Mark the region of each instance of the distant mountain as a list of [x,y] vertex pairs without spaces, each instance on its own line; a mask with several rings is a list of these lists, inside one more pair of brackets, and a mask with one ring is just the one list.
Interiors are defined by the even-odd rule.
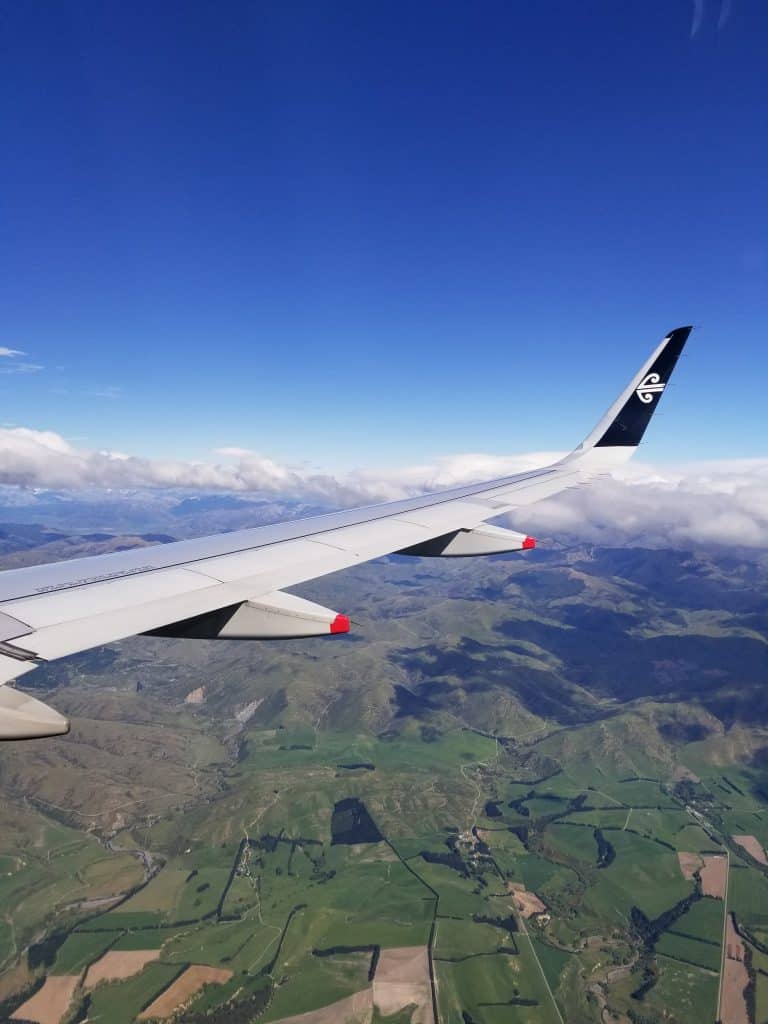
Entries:
[[[224,733],[236,727],[238,711],[257,700],[262,702],[248,721],[268,725],[310,723],[322,711],[322,727],[358,725],[383,732],[410,718],[436,727],[457,718],[471,727],[513,739],[526,722],[530,728],[568,727],[612,715],[623,705],[645,699],[668,703],[692,702],[724,723],[768,724],[768,564],[766,557],[647,549],[599,549],[577,545],[548,548],[544,545],[527,555],[450,562],[393,557],[308,584],[300,592],[351,615],[355,625],[349,638],[257,644],[136,638],[111,647],[105,676],[103,654],[91,651],[25,676],[24,686],[43,690],[52,685],[132,693],[138,708],[154,700],[169,708],[204,683],[206,697],[198,712]],[[1,538],[7,566],[167,540],[169,535],[72,535],[39,527],[5,526]],[[203,520],[219,502],[196,508]],[[55,699],[60,706],[71,698],[63,691]]]

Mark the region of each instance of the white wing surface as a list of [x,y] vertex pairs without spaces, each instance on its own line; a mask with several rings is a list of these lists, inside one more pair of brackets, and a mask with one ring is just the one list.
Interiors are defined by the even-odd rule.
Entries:
[[350,628],[346,617],[281,591],[286,588],[383,555],[399,552],[417,555],[466,556],[520,550],[534,546],[531,538],[486,523],[501,514],[536,502],[606,472],[634,454],[692,328],[686,327],[670,332],[583,443],[568,456],[550,466],[512,476],[399,501],[204,538],[14,570],[0,572],[0,739],[38,738],[68,732],[68,721],[51,708],[5,684],[45,662],[140,633],[174,636],[267,639],[340,633]]

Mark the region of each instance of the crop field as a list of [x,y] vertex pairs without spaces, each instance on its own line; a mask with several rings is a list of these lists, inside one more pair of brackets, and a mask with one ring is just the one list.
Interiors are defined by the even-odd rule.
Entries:
[[252,919],[245,919],[217,923],[206,921],[173,934],[167,938],[163,947],[163,957],[164,961],[182,964],[192,962],[215,965],[230,964],[237,968],[251,970],[259,963],[265,952],[280,934],[280,929],[274,926],[262,925]]
[[548,984],[557,997],[564,973],[574,962],[575,954],[569,953],[538,938],[531,936],[531,944]]
[[17,1019],[24,1021],[33,1021],[40,1024],[54,1024],[66,1016],[71,1005],[73,996],[79,980],[76,975],[52,975],[45,978],[43,985],[17,1010]]
[[725,852],[720,850],[718,841],[702,829],[700,825],[692,823],[689,821],[675,833],[675,844],[679,850],[687,850],[697,852]]
[[292,973],[300,973],[302,980],[301,992],[281,987],[276,991],[272,1002],[263,1019],[267,1021],[275,1021],[285,1016],[306,1012],[320,1006],[325,1006],[367,988],[370,956],[363,953],[342,954],[321,958],[308,956],[300,952],[301,944],[296,942],[293,949],[287,950],[285,958],[282,962],[283,969],[290,969]]
[[688,936],[677,933],[667,932],[656,945],[657,952],[676,960],[708,969],[714,972],[719,972],[721,955],[720,944],[715,942],[696,940]]
[[[115,878],[134,893],[113,909],[89,914],[47,954],[49,974],[80,976],[108,950],[157,957],[130,977],[100,983],[90,992],[89,1020],[132,1021],[190,963],[217,971],[220,982],[190,996],[190,1010],[211,1012],[240,1002],[257,1008],[265,1024],[350,998],[371,986],[382,951],[416,946],[429,950],[441,1023],[520,1021],[535,1024],[590,1018],[586,985],[598,985],[607,1004],[620,1013],[641,1004],[651,1013],[667,1003],[686,1021],[692,1012],[714,1013],[724,902],[699,894],[695,877],[684,879],[677,850],[716,850],[721,847],[684,805],[656,782],[591,775],[582,764],[580,785],[560,773],[533,783],[515,781],[518,765],[498,743],[461,728],[429,742],[407,733],[390,740],[330,733],[251,733],[247,755],[232,768],[236,783],[210,804],[125,834],[137,849],[152,850],[153,871],[147,882],[136,884],[137,857],[115,854]],[[768,930],[768,880],[746,861],[732,854],[729,903],[746,927]],[[53,863],[102,890],[108,883],[103,849],[68,829],[52,830],[59,844]],[[522,919],[507,884],[522,884],[538,902],[532,917]],[[0,884],[18,885],[33,858],[21,864],[7,855],[10,868]],[[653,983],[642,991],[648,963],[654,963]],[[641,934],[647,934],[645,956],[636,955]],[[755,998],[767,998],[760,983]]]
[[207,985],[222,985],[231,979],[232,971],[197,965],[191,965],[173,980],[170,986],[162,991],[151,1004],[142,1011],[138,1019],[143,1020],[165,1019],[173,1016],[201,990]]
[[[164,929],[142,928],[132,931],[121,932],[112,948],[117,951],[124,950],[128,951],[136,949],[160,949],[168,940],[169,934],[175,934]],[[83,930],[87,929],[88,925],[84,925]]]
[[107,951],[97,960],[90,965],[82,983],[86,990],[95,989],[100,983],[121,981],[140,973],[148,963],[160,959],[160,951],[155,949],[124,951],[118,951],[113,949]]
[[676,853],[652,837],[641,837],[628,831],[608,833],[615,852],[615,859],[603,871],[593,890],[594,896],[591,901],[595,907],[607,912],[610,906],[623,908],[624,900],[617,894],[622,893],[632,897],[632,904],[638,906],[648,917],[655,917],[691,892],[691,886],[682,878]]
[[439,1004],[441,1021],[451,1024],[462,1024],[462,1012],[467,1010],[472,1017],[493,1024],[508,1022],[519,1024],[556,1024],[559,1018],[533,960],[524,953],[516,957],[501,955],[473,959],[453,964],[439,964],[438,977]]
[[510,942],[506,932],[486,924],[476,923],[470,920],[463,922],[457,928],[457,922],[449,919],[439,918],[433,945],[433,958],[443,961],[460,961],[467,957],[498,952],[499,947]]
[[170,917],[180,897],[180,894],[190,872],[181,868],[175,868],[166,866],[162,873],[162,878],[158,876],[139,892],[132,897],[117,910],[113,912],[113,916],[119,916],[123,914],[135,914],[147,911],[154,913],[159,913],[165,917]]
[[709,971],[663,957],[659,958],[660,966],[660,974],[658,983],[649,993],[647,999],[648,1007],[659,1013],[673,1014],[679,1020],[695,1022],[711,1019],[716,1004],[718,976],[716,970]]
[[164,989],[168,986],[179,973],[178,966],[155,962],[151,962],[141,972],[126,980],[114,983],[108,982],[98,986],[93,992],[88,1009],[88,1019],[95,1024],[128,1024],[136,1020],[141,1011]]
[[[139,639],[63,670],[59,701],[76,722],[72,737],[17,756],[20,767],[0,753],[0,902],[0,978],[3,984],[0,1018],[10,1015],[44,979],[75,978],[72,1017],[107,1024],[135,1021],[178,976],[216,981],[196,992],[184,981],[184,1022],[277,1021],[341,1004],[372,1006],[376,1024],[413,1024],[418,1019],[389,992],[379,970],[402,949],[420,949],[427,968],[418,997],[440,1024],[592,1024],[605,1020],[702,1024],[715,1019],[725,901],[704,895],[696,870],[701,855],[720,854],[728,869],[728,903],[753,958],[757,1019],[768,1011],[768,871],[739,850],[732,835],[750,835],[768,845],[768,790],[761,765],[766,731],[726,727],[711,710],[662,691],[664,671],[688,672],[671,642],[707,625],[696,609],[664,608],[654,583],[648,622],[639,622],[638,587],[621,584],[621,555],[577,552],[566,566],[541,565],[527,591],[513,560],[436,570],[395,560],[377,565],[375,587],[362,569],[317,585],[312,599],[362,608],[367,643],[222,645]],[[731,683],[733,657],[706,634],[706,657],[684,648],[699,678],[710,666]],[[105,954],[137,972],[84,988],[85,972]],[[603,622],[624,661],[578,626],[580,615]],[[183,700],[205,677],[205,702],[191,707]],[[521,915],[511,885],[524,886],[531,900]],[[696,854],[685,878],[677,855]],[[487,601],[488,592],[515,600]],[[643,692],[640,665],[652,693]]]
[[520,876],[527,889],[540,893],[555,892],[559,891],[568,879],[574,880],[578,877],[575,869],[572,865],[567,866],[548,860],[545,856],[530,852],[519,856],[517,862]]
[[590,806],[586,809],[574,810],[568,820],[574,824],[601,828],[622,828],[632,817],[632,813],[638,813],[629,808],[615,804],[608,806]]
[[55,962],[52,967],[51,974],[79,975],[117,941],[120,936],[120,932],[83,932],[73,931],[68,936],[63,944],[57,951]]
[[[157,995],[169,973],[196,964],[234,973],[230,981],[204,989],[188,1009],[225,1019],[273,1020],[368,985],[376,950],[426,946],[434,969],[441,1022],[558,1021],[579,1024],[629,1017],[678,1024],[716,1019],[717,972],[682,961],[711,964],[720,947],[724,901],[703,897],[680,870],[677,852],[729,854],[728,902],[753,958],[757,1020],[768,1017],[764,950],[768,948],[768,871],[739,850],[731,836],[749,834],[768,847],[768,703],[765,699],[766,566],[762,556],[545,544],[533,557],[462,561],[389,558],[301,587],[309,599],[354,613],[356,629],[348,639],[248,645],[134,638],[25,676],[74,722],[70,737],[48,743],[3,746],[0,757],[0,1020],[23,1001],[23,989],[85,969],[107,949],[160,951],[160,959],[130,979],[98,985],[83,1019],[128,1020]],[[187,501],[152,529],[181,537],[251,524],[270,513],[270,502],[185,518]],[[85,552],[84,538],[69,535],[61,502],[61,540],[20,543],[6,509],[3,543],[7,565]],[[522,922],[506,883],[523,884],[547,909]],[[203,685],[205,702],[188,706],[184,697]]]
[[597,866],[598,856],[598,849],[593,827],[573,823],[569,821],[562,823],[553,823],[546,832],[547,849],[553,854],[566,860],[578,862],[580,866],[589,867]]
[[723,901],[710,898],[704,898],[692,904],[693,905],[674,923],[674,931],[694,936],[698,938],[706,939],[717,935],[718,929],[722,930],[724,909]]
[[768,929],[768,877],[732,859],[728,894],[729,906],[750,928],[758,931]]
[[683,831],[690,821],[690,817],[682,807],[661,809],[634,808],[627,824],[627,828],[641,835],[665,842],[677,849],[685,849],[680,844]]

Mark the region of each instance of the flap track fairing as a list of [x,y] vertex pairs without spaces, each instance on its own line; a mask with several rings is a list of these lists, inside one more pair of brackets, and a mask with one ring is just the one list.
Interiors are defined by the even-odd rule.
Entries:
[[70,724],[66,718],[44,703],[8,685],[0,686],[0,740],[16,740],[46,738],[65,734],[69,732]]
[[248,601],[174,623],[152,631],[147,635],[179,638],[259,640],[307,638],[349,632],[350,625],[348,617],[292,594],[277,591],[252,601]]
[[534,539],[522,533],[491,525],[484,524],[471,530],[460,530],[446,534],[404,549],[397,553],[425,557],[467,557],[507,553],[534,548],[536,543]]

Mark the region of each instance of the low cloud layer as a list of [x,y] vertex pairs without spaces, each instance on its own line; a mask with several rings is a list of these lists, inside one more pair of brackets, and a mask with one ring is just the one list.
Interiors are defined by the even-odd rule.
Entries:
[[[269,497],[284,497],[328,505],[349,505],[397,498],[533,468],[552,461],[564,453],[544,452],[505,457],[477,453],[446,456],[433,463],[394,469],[367,469],[336,476],[284,465],[257,453],[238,448],[219,449],[209,463],[141,458],[120,453],[78,449],[57,433],[23,428],[0,429],[0,483],[30,488],[81,489],[183,488],[198,491],[248,492]],[[516,525],[534,534],[565,534],[600,543],[629,543],[768,547],[768,458],[704,463],[678,467],[656,467],[636,461],[616,478],[602,480],[521,511],[512,517]]]
[[678,467],[654,467],[637,461],[613,478],[604,479],[524,510],[511,517],[534,533],[567,534],[600,544],[646,544],[652,546],[684,547],[688,546],[768,548],[768,458],[704,463]]

